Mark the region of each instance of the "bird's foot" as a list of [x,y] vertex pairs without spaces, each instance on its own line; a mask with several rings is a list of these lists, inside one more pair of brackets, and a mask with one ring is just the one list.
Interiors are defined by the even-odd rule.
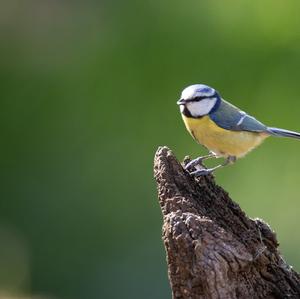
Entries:
[[[224,163],[222,164],[220,164],[212,168],[207,169],[202,165],[203,168],[199,168],[195,171],[191,172],[190,174],[196,177],[210,174],[211,173],[218,169],[223,167],[229,164],[231,164],[235,162],[236,161],[236,157],[232,156],[228,156]],[[194,160],[190,162],[190,163],[194,161]]]
[[200,165],[203,166],[202,163],[204,159],[203,158],[205,157],[199,157],[197,158],[193,160],[192,160],[183,167],[187,170],[188,170],[196,166],[196,165]]
[[207,175],[212,173],[215,169],[213,168],[209,169],[201,169],[191,172],[190,175],[192,175],[196,177]]
[[193,160],[192,160],[183,167],[187,170],[188,170],[198,165],[202,167],[206,167],[201,163],[205,160],[210,158],[215,157],[215,154],[211,152],[208,155],[199,157]]

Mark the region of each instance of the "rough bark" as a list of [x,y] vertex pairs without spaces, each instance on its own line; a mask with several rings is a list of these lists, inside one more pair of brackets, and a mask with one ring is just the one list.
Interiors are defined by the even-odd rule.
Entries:
[[168,272],[173,298],[246,298],[300,298],[300,276],[284,260],[278,250],[278,244],[275,234],[267,224],[259,219],[249,219],[236,203],[231,200],[227,192],[217,185],[211,175],[198,178],[191,177],[183,168],[168,148],[160,147],[155,155],[154,168],[155,177],[158,187],[159,201],[163,216],[163,240],[167,254]]

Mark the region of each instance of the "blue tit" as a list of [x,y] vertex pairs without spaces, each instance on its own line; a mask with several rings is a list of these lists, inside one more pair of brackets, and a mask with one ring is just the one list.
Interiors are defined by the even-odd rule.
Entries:
[[190,169],[199,165],[206,159],[214,157],[221,157],[225,158],[225,162],[210,169],[198,169],[191,173],[196,176],[205,175],[210,173],[219,168],[234,162],[245,155],[260,144],[269,136],[284,137],[288,137],[300,139],[300,133],[278,128],[268,127],[243,111],[224,100],[214,88],[201,84],[196,84],[187,87],[182,92],[180,100],[176,103],[179,105],[183,120],[187,129],[194,139],[209,150],[211,152],[206,156],[197,158],[186,165],[186,169]]

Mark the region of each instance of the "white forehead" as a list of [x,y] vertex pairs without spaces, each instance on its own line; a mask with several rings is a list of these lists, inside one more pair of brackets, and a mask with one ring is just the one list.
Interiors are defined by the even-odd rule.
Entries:
[[196,85],[191,85],[187,87],[182,91],[181,98],[184,99],[192,99],[196,97],[207,97],[211,96],[215,94],[215,90],[212,88],[206,85],[200,84],[194,84]]

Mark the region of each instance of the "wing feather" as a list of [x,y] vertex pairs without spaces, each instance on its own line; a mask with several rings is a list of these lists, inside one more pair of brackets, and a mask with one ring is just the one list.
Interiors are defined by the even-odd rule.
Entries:
[[224,129],[236,131],[264,132],[267,132],[267,127],[262,123],[257,120],[253,117],[240,110],[236,107],[222,99],[220,105],[216,110],[209,114],[210,117],[216,124]]

